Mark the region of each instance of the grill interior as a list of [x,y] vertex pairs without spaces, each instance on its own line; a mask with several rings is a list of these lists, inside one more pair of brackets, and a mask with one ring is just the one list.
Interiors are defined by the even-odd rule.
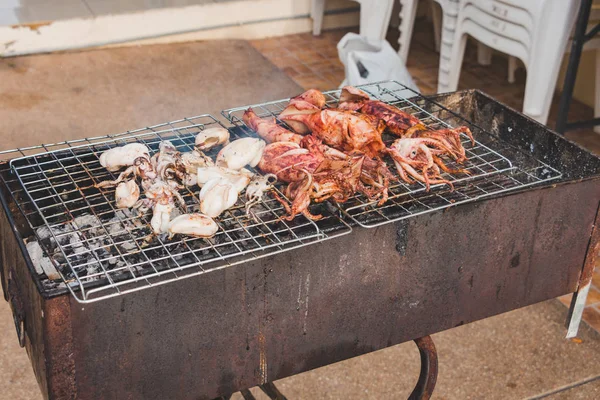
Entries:
[[[431,128],[469,125],[477,141],[473,148],[465,136],[464,143],[469,161],[463,165],[472,174],[456,176],[445,174],[445,178],[454,182],[455,190],[451,191],[446,185],[434,185],[428,193],[423,184],[396,184],[391,188],[389,201],[381,207],[359,195],[340,205],[327,202],[312,207],[311,211],[325,216],[315,223],[300,215],[290,222],[281,220],[286,211],[269,195],[254,210],[258,220],[246,216],[242,200],[216,220],[220,227],[216,236],[208,240],[176,236],[170,240],[163,236],[152,237],[150,223],[151,213],[143,215],[115,208],[114,188],[99,190],[93,186],[98,182],[117,177],[99,165],[98,155],[110,148],[137,141],[145,144],[155,153],[161,140],[169,140],[182,152],[192,150],[195,135],[205,128],[219,124],[230,129],[232,136],[256,136],[240,119],[247,106],[223,111],[229,123],[223,124],[209,114],[118,134],[8,151],[3,154],[11,158],[9,166],[3,164],[0,176],[32,233],[28,240],[28,248],[35,241],[44,254],[30,255],[34,265],[50,261],[58,270],[60,280],[41,279],[47,290],[67,288],[79,302],[91,302],[161,284],[289,250],[349,233],[353,224],[371,227],[559,178],[559,171],[464,120],[448,110],[395,82],[387,82],[360,87],[374,97],[416,115]],[[252,106],[258,115],[277,117],[287,104],[287,99]],[[190,213],[198,210],[198,188],[180,190]],[[325,93],[330,107],[337,103],[339,90]],[[386,135],[384,140],[388,146],[394,138]]]

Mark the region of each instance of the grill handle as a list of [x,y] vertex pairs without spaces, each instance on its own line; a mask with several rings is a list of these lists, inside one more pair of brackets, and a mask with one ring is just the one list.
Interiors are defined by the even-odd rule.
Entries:
[[9,275],[7,286],[8,301],[11,307],[14,321],[19,344],[22,349],[25,345],[25,330],[24,321],[25,317],[23,304],[19,289],[13,279],[11,279],[11,273]]

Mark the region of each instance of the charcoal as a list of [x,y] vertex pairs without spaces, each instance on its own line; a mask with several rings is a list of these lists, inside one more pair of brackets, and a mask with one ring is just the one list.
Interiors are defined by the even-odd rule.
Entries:
[[88,227],[97,227],[101,225],[101,222],[96,216],[88,214],[85,214],[74,218],[73,223],[73,225],[77,227],[78,229],[82,229]]
[[86,252],[90,251],[89,250],[83,242],[79,239],[78,235],[74,234],[72,235],[68,235],[70,236],[69,243],[71,246],[70,248],[73,254],[80,254]]
[[126,241],[122,243],[119,244],[119,248],[120,248],[122,252],[127,253],[136,249],[138,247],[137,246],[133,240],[129,240],[131,241]]
[[56,280],[60,279],[60,275],[54,266],[52,262],[44,253],[42,249],[37,241],[32,241],[27,243],[26,247],[35,269],[38,274],[45,274],[49,280]]

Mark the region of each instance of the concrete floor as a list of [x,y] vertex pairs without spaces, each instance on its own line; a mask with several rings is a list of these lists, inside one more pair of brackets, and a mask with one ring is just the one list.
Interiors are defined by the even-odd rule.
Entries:
[[[0,117],[6,137],[0,145],[4,148],[62,139],[109,133],[237,105],[289,96],[300,88],[244,42],[214,42],[140,47],[0,60]],[[440,359],[440,373],[434,399],[518,399],[531,398],[570,399],[597,398],[600,386],[600,336],[585,325],[577,341],[564,340],[565,330],[563,326],[566,310],[558,301],[553,300],[434,335]],[[278,381],[278,386],[291,399],[381,399],[404,398],[410,392],[418,374],[418,353],[411,342]],[[18,347],[8,303],[0,301],[0,399],[29,400],[41,398],[25,352]],[[210,63],[218,55],[221,63]]]

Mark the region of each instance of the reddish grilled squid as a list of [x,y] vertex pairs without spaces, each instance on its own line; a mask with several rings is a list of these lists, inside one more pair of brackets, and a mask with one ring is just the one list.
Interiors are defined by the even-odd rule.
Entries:
[[385,127],[384,123],[375,117],[352,112],[333,109],[327,109],[305,114],[291,114],[280,117],[285,121],[296,121],[301,122],[309,128],[313,135],[328,145],[345,152],[360,151],[371,157],[377,156],[385,147],[381,137],[381,134]]
[[267,119],[261,118],[250,108],[243,113],[243,120],[246,125],[257,132],[258,136],[260,137],[268,143],[279,142],[289,142],[300,143],[303,136],[290,131],[284,127],[276,123],[275,119]]
[[326,156],[321,149],[322,143],[312,136],[307,136],[302,143],[306,148],[301,147],[295,143],[287,142],[278,142],[267,145],[258,166],[262,172],[275,174],[279,181],[288,183],[284,193],[291,203],[280,197],[275,191],[271,194],[282,204],[288,213],[287,220],[292,220],[296,215],[301,214],[312,220],[321,219],[322,215],[313,215],[308,208],[312,202],[321,202],[331,198],[337,202],[344,202],[358,191],[365,191],[364,187],[361,182],[361,177],[363,168],[364,154],[349,156],[342,153],[344,159],[333,159]]
[[320,220],[323,215],[313,215],[308,208],[312,201],[318,203],[331,199],[338,203],[344,203],[359,190],[361,185],[360,178],[364,156],[358,156],[345,160],[338,160],[324,159],[314,172],[304,171],[303,179],[290,183],[285,190],[285,196],[293,202],[289,205],[285,200],[274,194],[287,211],[288,215],[285,219],[292,220],[296,215],[301,214],[312,220]]
[[450,150],[437,140],[426,138],[402,138],[396,140],[387,151],[394,161],[395,165],[400,176],[406,183],[414,183],[415,180],[425,183],[427,191],[431,184],[435,184],[442,183],[447,184],[453,189],[452,183],[441,176],[441,171],[450,172],[458,172],[448,169],[438,156]]
[[424,125],[422,121],[415,116],[403,111],[396,107],[377,100],[371,100],[367,93],[359,89],[349,86],[342,88],[338,107],[341,109],[356,111],[365,114],[374,116],[384,121],[389,132],[399,137],[406,138],[425,138],[434,139],[442,142],[444,146],[450,149],[447,155],[451,156],[458,162],[462,162],[466,161],[465,150],[460,139],[460,134],[463,133],[467,135],[471,141],[472,145],[476,144],[469,128],[465,126],[461,126],[453,129],[445,129],[433,130]]

